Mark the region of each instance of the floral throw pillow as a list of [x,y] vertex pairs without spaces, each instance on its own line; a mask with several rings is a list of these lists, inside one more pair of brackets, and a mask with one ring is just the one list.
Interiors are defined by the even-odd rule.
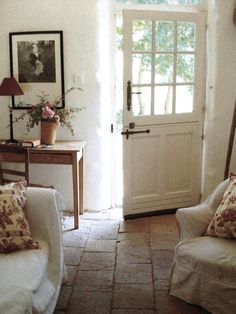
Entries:
[[40,249],[38,242],[32,240],[30,229],[28,222],[24,213],[24,209],[26,201],[26,181],[20,181],[18,182],[9,184],[4,186],[0,186],[0,253],[6,253],[19,250],[28,249]]
[[0,186],[0,195],[3,194],[8,194],[15,195],[21,207],[24,209],[26,201],[27,182],[24,180],[19,180],[21,181],[14,182]]
[[212,236],[223,238],[236,238],[236,175],[230,175],[230,183],[223,196],[223,199],[207,229],[206,234]]

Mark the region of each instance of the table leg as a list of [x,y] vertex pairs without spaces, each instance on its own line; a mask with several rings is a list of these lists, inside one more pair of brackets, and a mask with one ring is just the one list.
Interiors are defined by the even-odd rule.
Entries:
[[73,196],[74,214],[74,229],[78,229],[79,227],[79,209],[78,202],[79,198],[78,191],[78,161],[77,152],[73,152],[72,157],[72,168],[73,186]]
[[84,203],[83,189],[84,191],[83,186],[83,153],[82,156],[79,161],[79,206],[80,210],[79,208],[79,213],[82,214],[84,213],[84,205],[83,201]]

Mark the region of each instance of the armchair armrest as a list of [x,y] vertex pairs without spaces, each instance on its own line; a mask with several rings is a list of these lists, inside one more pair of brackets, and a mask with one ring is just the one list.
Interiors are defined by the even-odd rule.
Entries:
[[187,208],[182,208],[178,209],[176,213],[176,217],[178,224],[180,232],[180,236],[181,240],[185,240],[186,239],[195,237],[200,236],[203,234],[209,224],[212,217],[213,217],[213,213],[209,208],[207,203],[203,203],[201,204]]
[[64,268],[64,260],[63,247],[61,223],[61,216],[60,211],[65,208],[63,197],[60,193],[53,189],[44,188],[28,187],[27,190],[27,200],[26,211],[27,219],[29,223],[31,232],[34,239],[43,240],[47,242],[49,247],[49,257],[48,272],[50,275],[50,280],[55,287],[59,287],[61,282]]
[[36,237],[47,241],[51,238],[52,234],[52,229],[54,229],[53,234],[61,234],[60,210],[64,209],[64,205],[62,197],[60,193],[53,189],[44,188],[28,187],[27,190],[27,201],[26,210],[27,218],[29,222],[31,232],[33,237]]
[[204,233],[208,226],[211,220],[223,197],[223,195],[229,183],[229,180],[224,180],[226,181],[221,182],[205,201],[198,205],[192,207],[186,208],[181,208],[177,210],[176,215],[177,220],[180,231],[181,240],[190,238],[200,236]]

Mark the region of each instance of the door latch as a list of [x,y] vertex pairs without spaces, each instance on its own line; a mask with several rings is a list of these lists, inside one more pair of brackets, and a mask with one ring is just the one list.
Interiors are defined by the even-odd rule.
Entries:
[[143,94],[140,92],[132,92],[131,87],[131,82],[130,79],[127,83],[127,109],[129,112],[132,108],[132,94]]
[[132,129],[136,128],[135,127],[135,123],[134,122],[130,122],[129,124],[129,128]]
[[150,133],[150,129],[137,131],[129,131],[127,128],[126,131],[121,132],[121,135],[126,135],[126,139],[130,138],[129,137],[129,135],[131,135],[139,133]]

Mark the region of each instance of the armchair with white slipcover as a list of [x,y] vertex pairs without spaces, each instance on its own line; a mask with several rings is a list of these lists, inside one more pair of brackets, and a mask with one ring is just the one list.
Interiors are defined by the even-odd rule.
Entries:
[[232,314],[236,312],[236,240],[216,237],[205,235],[205,232],[209,224],[222,200],[225,191],[229,185],[229,180],[224,180],[205,201],[199,205],[188,208],[182,208],[177,210],[176,216],[179,226],[181,239],[175,250],[175,254],[170,283],[170,288],[169,293],[189,303],[199,305],[206,309],[212,313]]
[[60,211],[64,206],[62,195],[55,190],[43,188],[27,187],[27,197],[26,214],[29,224],[33,240],[37,241],[42,248],[17,251],[9,253],[0,253],[0,314],[31,314],[52,314],[54,310],[60,290],[64,267],[63,254]]

